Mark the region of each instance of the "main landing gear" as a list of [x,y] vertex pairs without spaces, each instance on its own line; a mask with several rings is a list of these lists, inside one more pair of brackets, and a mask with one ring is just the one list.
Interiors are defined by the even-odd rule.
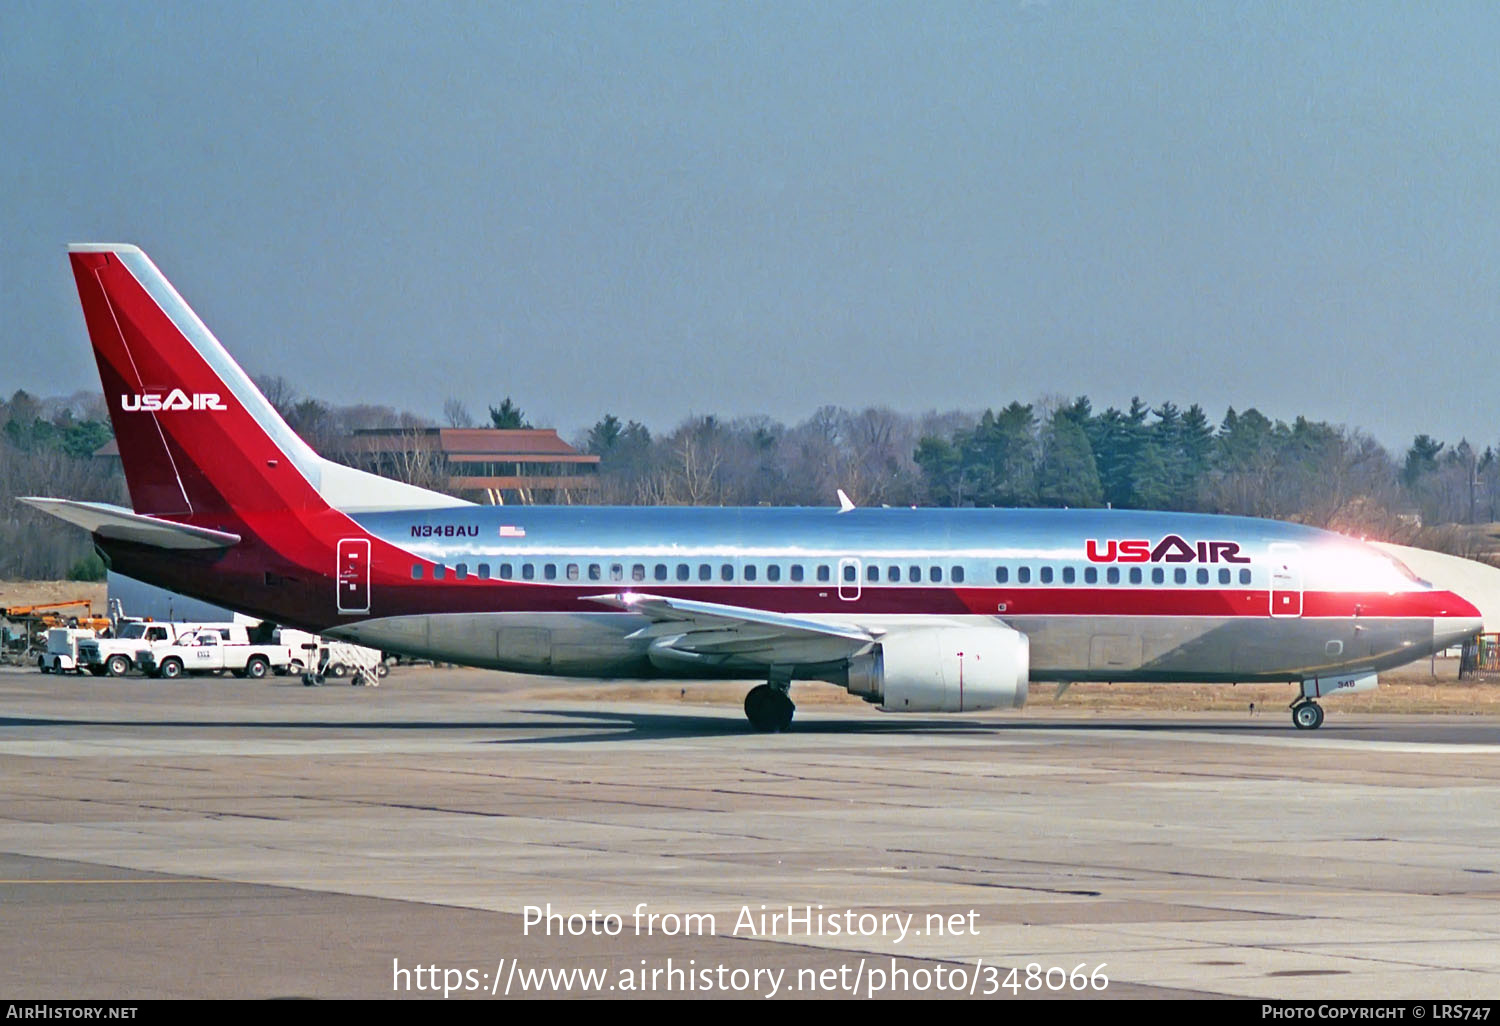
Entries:
[[753,729],[760,732],[781,732],[790,728],[795,706],[789,696],[790,684],[790,674],[777,674],[774,667],[769,682],[756,686],[747,695],[744,702],[745,713]]
[[1312,699],[1302,698],[1295,702],[1291,706],[1292,717],[1295,727],[1300,730],[1314,730],[1320,727],[1324,720],[1324,712],[1319,703]]

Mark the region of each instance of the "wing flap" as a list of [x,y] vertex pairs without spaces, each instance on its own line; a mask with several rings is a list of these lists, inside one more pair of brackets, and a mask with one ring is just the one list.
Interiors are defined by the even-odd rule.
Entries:
[[684,653],[705,656],[753,655],[759,660],[771,663],[786,661],[816,661],[833,656],[852,655],[878,640],[879,632],[845,622],[829,622],[746,607],[633,592],[626,592],[586,597],[591,601],[646,616],[651,622],[630,636],[637,638],[654,638],[656,645]]

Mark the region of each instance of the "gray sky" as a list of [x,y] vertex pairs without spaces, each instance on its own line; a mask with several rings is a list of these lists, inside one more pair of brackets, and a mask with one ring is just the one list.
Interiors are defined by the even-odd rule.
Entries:
[[450,395],[478,414],[510,393],[535,421],[572,433],[609,411],[665,430],[689,412],[802,419],[821,404],[970,409],[1051,394],[1090,394],[1098,408],[1130,400],[1202,402],[1216,422],[1228,404],[1361,426],[1399,449],[1417,432],[1497,443],[1500,207],[1500,4],[1348,3],[811,2],[640,4],[35,3],[3,0],[0,20],[0,392],[64,393],[98,386],[63,249],[69,241],[130,241],[143,246],[247,370],[282,374],[332,402],[381,402],[437,417]]

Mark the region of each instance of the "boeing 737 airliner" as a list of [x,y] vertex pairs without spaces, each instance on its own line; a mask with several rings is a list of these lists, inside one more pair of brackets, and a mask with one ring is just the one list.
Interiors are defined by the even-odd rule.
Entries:
[[1022,706],[1031,681],[1193,682],[1288,681],[1302,685],[1291,715],[1299,729],[1322,724],[1321,696],[1373,687],[1376,673],[1441,649],[1480,630],[1478,610],[1463,598],[1423,582],[1382,551],[1347,537],[1299,525],[1235,517],[1104,510],[483,507],[323,460],[292,431],[145,254],[129,244],[71,246],[71,260],[134,508],[49,498],[23,500],[89,530],[101,554],[119,572],[254,615],[395,652],[481,667],[570,676],[762,679],[744,700],[747,717],[757,730],[781,730],[792,722],[791,680],[832,681],[888,711],[955,712]]

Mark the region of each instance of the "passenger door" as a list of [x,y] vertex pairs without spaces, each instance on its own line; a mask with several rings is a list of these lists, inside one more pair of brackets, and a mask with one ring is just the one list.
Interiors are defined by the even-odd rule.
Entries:
[[1270,616],[1275,617],[1298,617],[1302,615],[1303,593],[1299,546],[1291,543],[1274,543],[1269,546],[1270,568]]
[[338,541],[337,562],[337,611],[342,614],[361,614],[370,612],[370,540],[362,538],[349,538]]

